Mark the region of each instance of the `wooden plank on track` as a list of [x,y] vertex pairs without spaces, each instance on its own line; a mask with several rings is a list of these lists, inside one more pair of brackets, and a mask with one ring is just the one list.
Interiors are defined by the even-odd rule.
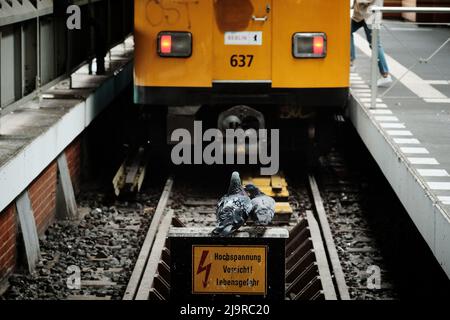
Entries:
[[166,183],[162,194],[156,209],[150,226],[143,244],[126,290],[122,300],[133,300],[137,292],[139,284],[143,275],[152,247],[162,217],[172,190],[173,183],[173,179],[169,178]]
[[312,194],[313,195],[314,203],[319,219],[320,225],[325,242],[326,247],[328,254],[332,267],[335,279],[338,287],[339,295],[341,300],[350,300],[350,298],[344,275],[337,252],[333,237],[330,228],[328,221],[327,216],[315,178],[313,176],[309,176],[309,180]]
[[143,275],[142,280],[138,289],[135,300],[148,300],[149,298],[150,292],[153,286],[154,279],[157,272],[159,263],[161,259],[162,252],[164,248],[166,241],[169,229],[171,225],[174,211],[171,208],[168,212],[161,223],[148,262]]
[[326,300],[337,300],[336,292],[334,287],[333,282],[328,263],[324,246],[320,236],[320,230],[318,224],[311,211],[307,210],[306,213],[308,222],[308,226],[310,230],[311,240],[313,244],[315,257],[316,257],[317,264],[324,294]]
[[115,195],[118,196],[120,195],[120,190],[123,188],[124,184],[125,165],[126,164],[122,164],[114,177],[112,182],[114,187]]

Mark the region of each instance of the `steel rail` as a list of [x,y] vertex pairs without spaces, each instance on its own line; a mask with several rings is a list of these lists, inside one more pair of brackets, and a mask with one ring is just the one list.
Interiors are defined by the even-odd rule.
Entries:
[[167,180],[151,222],[150,226],[143,244],[127,287],[122,300],[131,300],[135,299],[139,289],[140,284],[151,255],[152,248],[155,242],[155,238],[162,219],[171,193],[174,180],[171,176]]
[[172,223],[172,219],[174,215],[173,209],[170,209],[164,217],[159,227],[148,261],[147,265],[142,275],[142,278],[134,300],[149,300],[150,293],[154,284],[159,265],[161,258],[165,245],[169,230]]
[[[286,290],[295,295],[294,300],[300,299],[317,300],[322,296],[326,300],[350,300],[343,273],[328,223],[319,190],[313,177],[310,177],[310,187],[313,198],[317,220],[311,211],[307,211],[307,217],[293,229],[286,248],[286,281],[290,280]],[[170,273],[169,267],[162,268],[161,264],[166,260],[164,255],[171,255],[165,248],[169,229],[173,222],[173,210],[166,211],[167,204],[172,188],[173,180],[169,177],[159,202],[146,238],[142,247],[124,296],[122,300],[167,300],[170,290],[170,284],[166,279]],[[311,266],[310,258],[315,260]],[[306,272],[301,266],[309,268]]]
[[321,281],[325,300],[337,300],[337,295],[333,281],[330,268],[328,264],[326,251],[320,231],[319,225],[312,212],[308,210],[306,214],[307,219],[311,237],[311,241],[313,242],[314,252]]
[[350,297],[342,268],[334,241],[329,224],[326,213],[317,183],[313,175],[308,176],[309,185],[317,215],[319,220],[320,227],[324,241],[325,246],[330,265],[333,272],[340,299],[341,300],[350,300]]

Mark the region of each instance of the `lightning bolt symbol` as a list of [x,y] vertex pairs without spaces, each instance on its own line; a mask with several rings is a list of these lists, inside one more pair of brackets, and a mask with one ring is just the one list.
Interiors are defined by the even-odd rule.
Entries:
[[202,252],[202,256],[197,270],[197,275],[198,275],[204,271],[206,271],[205,275],[205,279],[203,282],[203,287],[206,288],[207,286],[209,276],[211,268],[211,263],[207,264],[209,265],[204,266],[204,264],[209,253],[209,252],[210,251],[206,250]]

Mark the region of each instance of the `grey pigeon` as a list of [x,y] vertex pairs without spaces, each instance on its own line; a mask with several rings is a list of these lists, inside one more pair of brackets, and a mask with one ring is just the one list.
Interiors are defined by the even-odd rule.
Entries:
[[213,234],[220,236],[227,236],[234,232],[246,222],[252,209],[252,204],[250,199],[242,186],[239,174],[238,172],[233,172],[230,182],[228,193],[221,198],[218,203],[216,209],[216,213],[218,225],[213,231]]
[[272,222],[275,212],[275,200],[271,197],[264,194],[259,188],[252,184],[248,184],[245,188],[251,199],[252,204],[253,208],[250,215],[257,225],[267,225]]

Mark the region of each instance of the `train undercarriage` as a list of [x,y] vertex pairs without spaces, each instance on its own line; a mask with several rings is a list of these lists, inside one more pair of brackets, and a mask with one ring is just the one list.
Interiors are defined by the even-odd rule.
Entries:
[[[139,145],[147,144],[153,155],[158,155],[163,163],[186,164],[206,164],[210,165],[223,164],[241,164],[261,166],[274,166],[282,164],[283,159],[290,159],[294,157],[299,160],[299,165],[314,167],[319,163],[320,157],[328,152],[339,133],[339,124],[343,118],[341,114],[343,110],[340,106],[321,109],[271,105],[237,105],[233,106],[219,105],[214,106],[204,105],[200,106],[168,107],[164,106],[138,106],[138,126],[134,126],[133,130],[137,130],[135,142]],[[173,158],[179,156],[179,161]]]

